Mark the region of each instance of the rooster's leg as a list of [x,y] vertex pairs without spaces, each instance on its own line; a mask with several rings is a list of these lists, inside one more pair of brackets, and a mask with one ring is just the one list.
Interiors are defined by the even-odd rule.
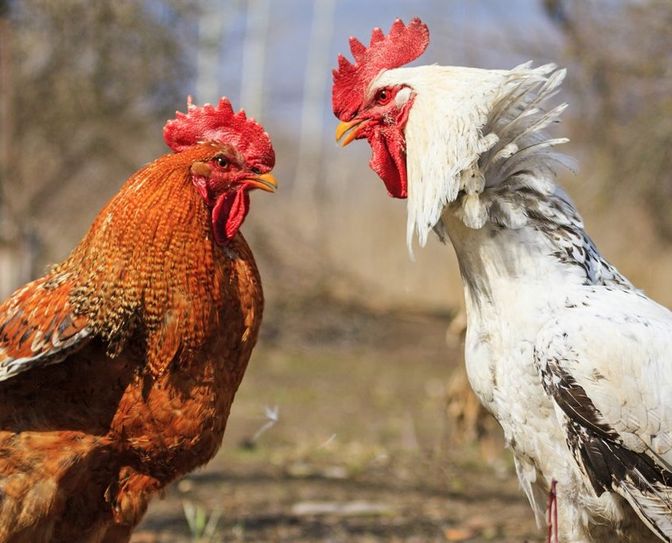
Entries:
[[557,484],[557,480],[552,479],[548,497],[546,517],[547,523],[547,543],[559,543],[558,530],[557,494],[556,488]]

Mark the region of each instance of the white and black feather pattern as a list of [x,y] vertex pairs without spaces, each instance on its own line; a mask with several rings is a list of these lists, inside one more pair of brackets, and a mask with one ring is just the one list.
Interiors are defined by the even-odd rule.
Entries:
[[672,541],[672,393],[672,364],[669,360],[672,349],[672,313],[634,291],[596,290],[580,298],[584,303],[568,308],[542,329],[535,346],[535,361],[542,377],[544,389],[553,399],[563,416],[569,446],[598,495],[606,491],[614,491],[624,497],[647,524],[663,540]]

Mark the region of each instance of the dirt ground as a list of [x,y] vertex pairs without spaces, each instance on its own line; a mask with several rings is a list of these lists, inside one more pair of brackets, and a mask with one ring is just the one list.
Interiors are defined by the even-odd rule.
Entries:
[[460,339],[448,333],[449,315],[378,314],[326,302],[305,307],[274,307],[267,310],[265,328],[233,407],[223,447],[211,464],[170,487],[162,500],[155,500],[133,539],[133,543],[229,542],[508,542],[543,541],[543,533],[536,529],[530,508],[519,490],[508,454],[500,451],[499,436],[493,436],[490,445],[460,444],[446,417],[446,382],[462,361]]

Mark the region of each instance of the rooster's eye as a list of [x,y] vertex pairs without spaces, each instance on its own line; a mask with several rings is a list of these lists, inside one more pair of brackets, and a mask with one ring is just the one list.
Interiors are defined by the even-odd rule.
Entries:
[[219,167],[224,168],[228,166],[229,164],[229,160],[224,156],[219,155],[221,156],[214,157],[216,158],[214,159],[216,163]]
[[376,101],[379,105],[383,105],[389,102],[391,98],[391,94],[392,94],[388,89],[382,88],[384,89],[379,90],[376,96]]
[[260,169],[256,167],[252,167],[250,171],[256,175],[260,175],[261,174],[261,170]]

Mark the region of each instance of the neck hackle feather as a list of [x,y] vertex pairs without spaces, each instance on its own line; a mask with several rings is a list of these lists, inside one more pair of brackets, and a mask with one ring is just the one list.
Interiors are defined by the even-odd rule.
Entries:
[[215,264],[219,253],[211,234],[209,212],[190,181],[189,170],[191,163],[212,153],[206,146],[195,146],[182,152],[157,159],[129,178],[120,191],[99,214],[86,236],[65,261],[53,269],[50,276],[74,285],[70,298],[76,314],[86,316],[92,329],[108,343],[108,355],[119,354],[139,325],[147,336],[148,361],[150,365],[166,357],[154,349],[165,348],[166,325],[171,326],[170,335],[180,338],[180,348],[186,356],[197,349],[203,341],[212,312],[218,310],[222,301],[217,294],[221,288],[209,286],[222,280]]

